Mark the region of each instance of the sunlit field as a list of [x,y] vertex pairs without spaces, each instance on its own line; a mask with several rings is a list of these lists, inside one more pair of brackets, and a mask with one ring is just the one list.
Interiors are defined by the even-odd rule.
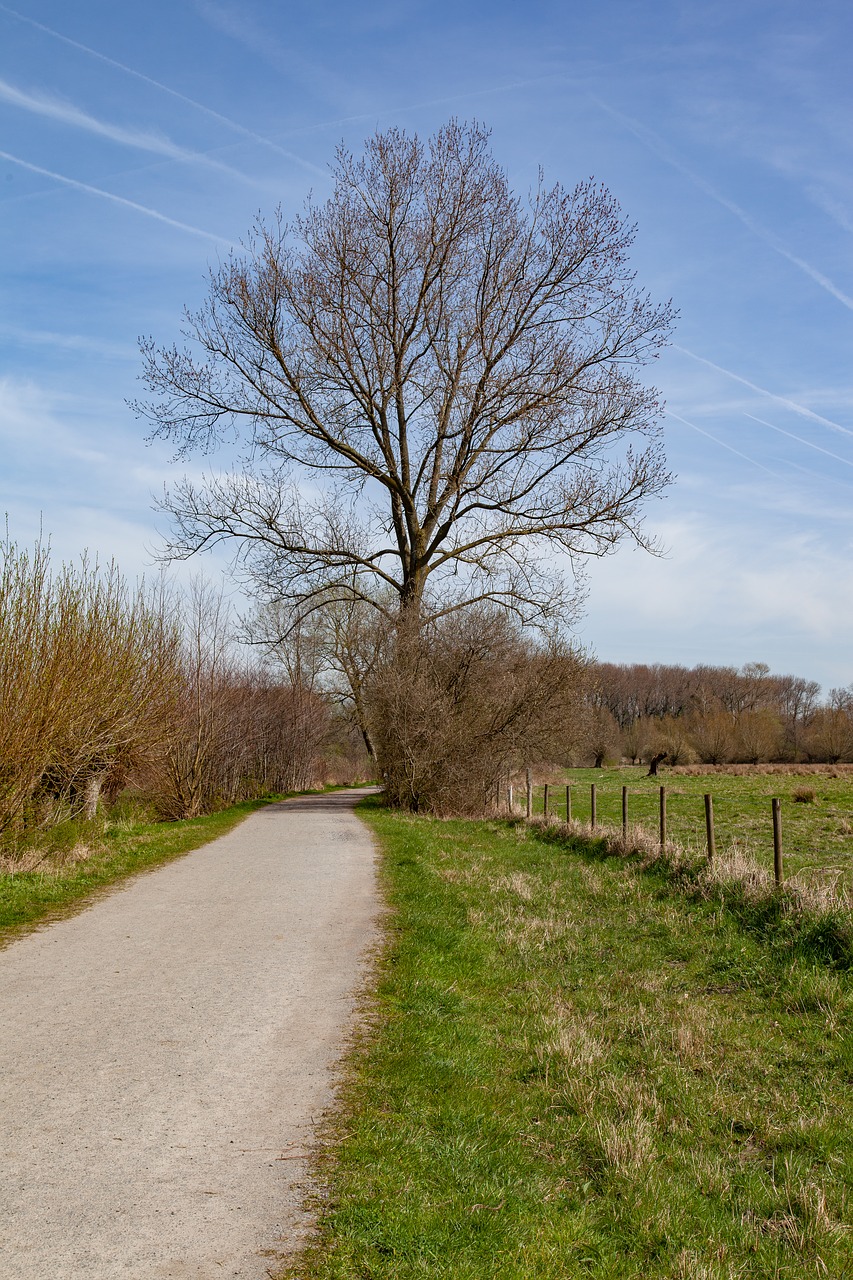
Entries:
[[[622,825],[622,786],[628,786],[628,823],[643,825],[651,832],[658,832],[660,786],[666,787],[667,839],[698,851],[706,847],[704,793],[712,794],[717,848],[722,850],[734,844],[747,849],[764,867],[773,867],[772,799],[777,796],[782,804],[783,871],[786,878],[836,880],[853,886],[853,770],[844,766],[826,766],[812,773],[766,773],[768,766],[738,766],[738,773],[711,770],[699,774],[663,769],[658,777],[647,777],[647,766],[570,770],[549,784],[548,811],[566,817],[566,782],[571,785],[572,818],[586,823],[591,817],[591,784],[596,786],[597,824]],[[535,791],[534,812],[542,813],[545,786],[538,784]],[[523,802],[523,794],[516,794],[516,803]]]

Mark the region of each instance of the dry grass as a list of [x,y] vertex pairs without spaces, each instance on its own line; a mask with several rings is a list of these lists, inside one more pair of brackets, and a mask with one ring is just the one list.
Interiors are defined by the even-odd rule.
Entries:
[[102,848],[81,840],[67,849],[59,849],[49,846],[32,845],[19,849],[12,847],[0,848],[0,876],[26,875],[38,871],[47,874],[57,874],[87,861],[97,853],[102,852]]
[[638,868],[662,871],[689,895],[728,902],[755,913],[783,920],[789,935],[819,934],[831,940],[826,944],[853,961],[853,891],[840,868],[809,869],[777,885],[771,872],[758,862],[746,844],[738,842],[718,851],[712,864],[700,853],[669,841],[663,850],[658,840],[642,827],[629,826],[624,836],[621,827],[595,826],[574,820],[567,823],[553,816],[532,818],[530,826],[556,840],[593,842],[607,855],[631,860]]
[[792,800],[796,803],[807,803],[811,804],[815,803],[817,799],[817,795],[814,788],[802,786],[796,788],[792,793]]
[[694,764],[669,767],[666,771],[668,775],[698,776],[715,774],[719,775],[743,777],[762,776],[820,776],[833,778],[853,776],[853,763],[775,763],[743,764]]

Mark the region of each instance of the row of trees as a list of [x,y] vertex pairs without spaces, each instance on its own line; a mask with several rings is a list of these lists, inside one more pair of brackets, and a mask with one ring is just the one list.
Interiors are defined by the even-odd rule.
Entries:
[[725,667],[598,663],[590,669],[586,699],[587,709],[583,740],[585,758],[595,765],[622,757],[634,762],[664,753],[671,764],[698,762],[713,764],[733,762],[808,761],[833,763],[853,759],[853,689],[832,689],[827,700],[821,704],[819,684],[794,675],[774,675],[765,663],[750,663],[741,668]]
[[240,656],[229,610],[221,595],[199,582],[183,597],[161,585],[157,591],[130,588],[113,564],[104,570],[86,560],[54,570],[44,545],[28,551],[8,542],[0,550],[0,830],[50,824],[70,814],[94,814],[100,802],[110,803],[127,787],[151,800],[163,817],[186,817],[265,792],[301,788],[323,779],[335,754],[343,770],[360,767],[346,731],[341,733],[328,699],[268,667]]

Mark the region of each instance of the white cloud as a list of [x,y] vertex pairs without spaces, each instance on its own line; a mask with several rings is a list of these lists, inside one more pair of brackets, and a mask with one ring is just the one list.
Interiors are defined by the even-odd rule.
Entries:
[[206,105],[139,71],[57,31],[0,3],[0,10],[72,48],[76,49],[103,63],[120,71],[191,107],[229,129],[253,141],[273,150],[304,168],[325,176],[325,171],[263,136]]
[[157,210],[94,186],[31,163],[4,151],[0,151],[0,157],[27,170],[88,194],[93,195],[134,211],[175,228],[218,243],[232,243],[231,238],[217,235],[170,217]]
[[655,524],[668,551],[661,560],[627,547],[614,556],[591,566],[588,609],[580,635],[604,660],[719,664],[757,659],[769,661],[774,669],[794,672],[830,685],[848,683],[853,675],[853,659],[847,639],[853,630],[853,592],[850,588],[851,537],[835,543],[812,530],[774,536],[746,511],[737,525],[686,516]]
[[121,145],[150,152],[179,162],[200,165],[219,171],[236,180],[258,185],[255,181],[239,171],[210,156],[183,147],[161,134],[120,125],[94,117],[73,104],[53,96],[37,93],[29,93],[0,78],[0,100],[30,112],[107,139]]

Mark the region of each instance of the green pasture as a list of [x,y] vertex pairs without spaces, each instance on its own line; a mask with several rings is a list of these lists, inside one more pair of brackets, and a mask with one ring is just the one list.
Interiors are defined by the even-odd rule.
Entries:
[[853,1278],[853,990],[851,975],[769,943],[715,903],[688,898],[663,875],[596,852],[596,842],[547,840],[522,823],[445,821],[387,812],[373,799],[361,807],[384,849],[383,873],[389,911],[384,952],[321,1161],[321,1235],[285,1273],[295,1280],[793,1280]]
[[[564,780],[571,785],[572,817],[588,823],[591,809],[591,783],[596,785],[597,823],[620,826],[622,819],[622,786],[628,786],[628,823],[641,825],[655,835],[658,831],[660,786],[666,787],[667,835],[670,841],[701,851],[706,848],[704,793],[713,795],[716,842],[719,850],[738,843],[750,851],[761,864],[773,870],[772,797],[782,800],[784,875],[804,878],[836,878],[853,886],[853,775],[735,775],[711,773],[692,777],[663,770],[657,778],[648,778],[646,765],[626,768],[571,769]],[[566,810],[565,782],[549,785],[549,810],[564,818]],[[536,785],[533,812],[543,812],[544,786]],[[814,791],[813,802],[795,802],[795,791]],[[523,794],[516,793],[516,802],[524,802]]]

